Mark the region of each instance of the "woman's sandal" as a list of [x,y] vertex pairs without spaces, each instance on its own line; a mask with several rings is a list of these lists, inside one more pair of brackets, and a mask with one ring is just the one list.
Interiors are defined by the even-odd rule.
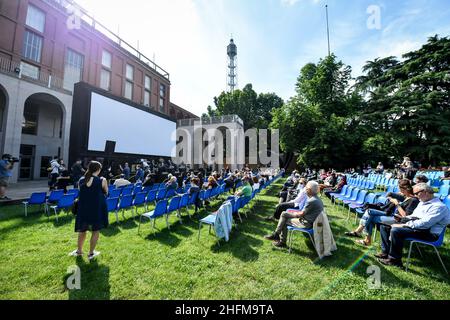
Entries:
[[368,243],[364,240],[357,240],[356,243],[363,246],[368,247],[372,245]]
[[361,236],[361,235],[355,232],[346,232],[345,235],[349,237],[351,237],[360,238]]

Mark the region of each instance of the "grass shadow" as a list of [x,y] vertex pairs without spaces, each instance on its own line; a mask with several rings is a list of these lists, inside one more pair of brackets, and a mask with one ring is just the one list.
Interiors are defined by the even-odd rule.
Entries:
[[81,287],[79,290],[75,289],[69,290],[67,287],[68,282],[73,284],[74,282],[73,278],[75,274],[66,274],[63,279],[63,284],[66,291],[68,291],[68,300],[110,300],[110,283],[109,285],[110,270],[108,266],[99,264],[97,260],[94,260],[90,262],[85,262],[80,256],[76,261],[76,265],[78,266],[80,273]]

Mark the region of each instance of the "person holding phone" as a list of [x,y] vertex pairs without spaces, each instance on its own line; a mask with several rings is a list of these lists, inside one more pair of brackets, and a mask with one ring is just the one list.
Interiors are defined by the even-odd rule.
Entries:
[[390,225],[400,221],[399,219],[406,217],[412,214],[418,205],[419,203],[419,199],[413,195],[413,188],[410,181],[406,179],[399,181],[399,187],[401,194],[405,199],[401,201],[396,197],[388,197],[389,205],[385,207],[385,210],[368,209],[361,219],[360,221],[360,225],[355,231],[346,233],[345,235],[351,237],[361,237],[362,232],[364,231],[366,235],[364,240],[358,240],[355,242],[366,247],[371,245],[373,229],[378,224],[383,224]]

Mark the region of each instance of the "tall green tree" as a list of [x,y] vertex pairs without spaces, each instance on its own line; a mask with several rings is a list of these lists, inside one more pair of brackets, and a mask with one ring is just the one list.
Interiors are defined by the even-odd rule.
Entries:
[[272,120],[272,110],[281,108],[284,104],[284,101],[274,93],[261,93],[258,95],[254,90],[251,84],[247,84],[242,90],[236,90],[232,92],[222,92],[219,96],[214,98],[215,108],[208,107],[208,114],[203,116],[216,116],[237,114],[243,121],[245,129],[254,128],[262,129],[268,127]]

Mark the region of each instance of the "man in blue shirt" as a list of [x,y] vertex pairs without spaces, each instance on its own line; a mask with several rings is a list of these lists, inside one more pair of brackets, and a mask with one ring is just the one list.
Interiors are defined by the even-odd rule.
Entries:
[[130,179],[131,171],[128,163],[125,163],[124,168],[122,170],[122,174],[123,174],[125,179],[128,180]]
[[14,163],[9,160],[13,157],[10,155],[6,154],[2,156],[2,160],[0,162],[0,201],[10,200],[10,198],[6,197],[6,190],[9,184],[9,179],[12,175],[12,171]]
[[450,209],[438,199],[434,197],[434,189],[423,182],[414,186],[414,195],[419,198],[420,203],[412,214],[399,223],[391,226],[382,225],[380,230],[382,241],[382,253],[376,255],[381,264],[403,267],[402,260],[402,252],[405,239],[410,238],[427,241],[436,241],[448,224],[450,224]]

